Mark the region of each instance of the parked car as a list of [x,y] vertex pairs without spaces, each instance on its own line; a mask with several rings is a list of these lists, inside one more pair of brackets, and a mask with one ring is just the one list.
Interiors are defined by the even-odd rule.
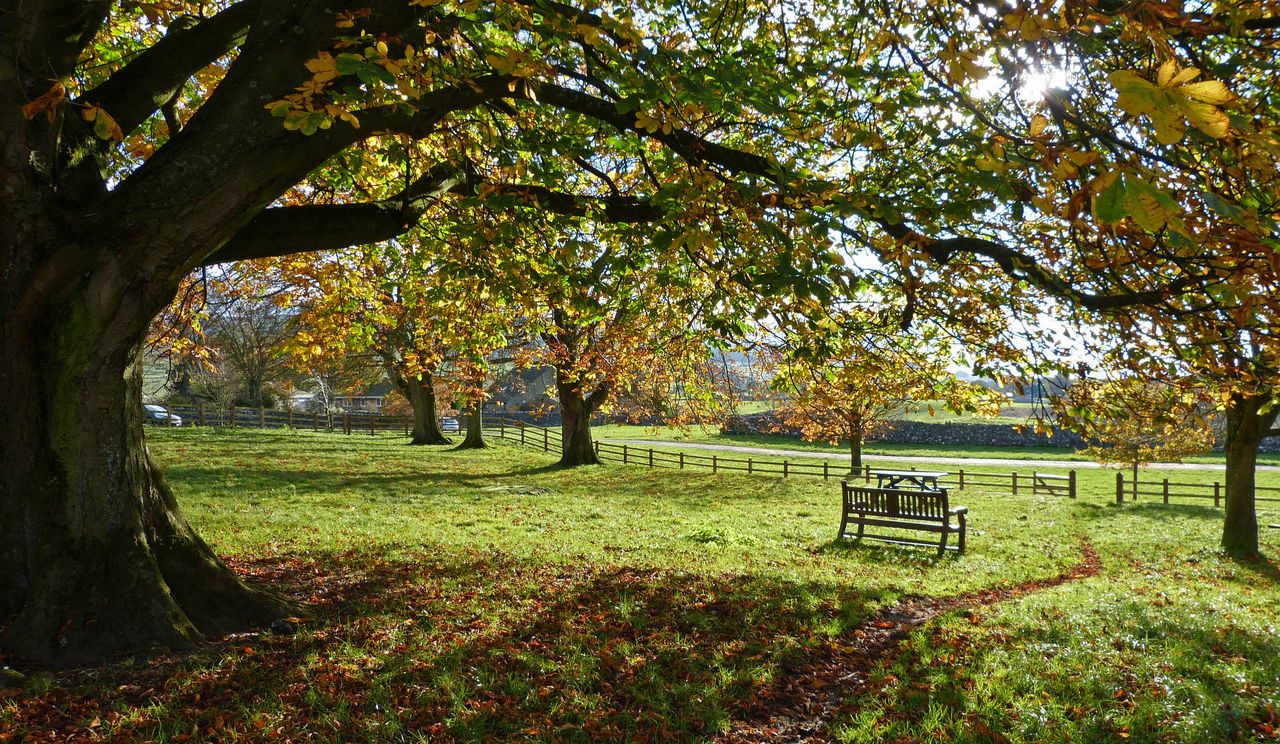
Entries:
[[460,426],[459,422],[456,418],[448,417],[441,418],[441,430],[445,433],[460,433]]
[[143,404],[144,423],[152,425],[163,425],[182,426],[182,421],[181,417],[175,414],[167,413],[165,407],[157,405]]

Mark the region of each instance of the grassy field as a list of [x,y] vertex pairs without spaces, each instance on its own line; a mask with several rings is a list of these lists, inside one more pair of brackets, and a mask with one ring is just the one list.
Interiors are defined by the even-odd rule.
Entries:
[[[869,686],[834,709],[818,735],[847,742],[1240,741],[1273,737],[1280,726],[1280,573],[1271,559],[1236,563],[1215,550],[1222,514],[1204,506],[1110,503],[1105,472],[1083,484],[1080,500],[967,492],[957,499],[971,509],[969,552],[939,559],[927,550],[835,543],[839,493],[821,480],[684,472],[617,466],[562,471],[543,453],[504,445],[481,453],[407,447],[400,437],[189,429],[151,432],[152,446],[196,529],[239,570],[310,607],[296,634],[245,633],[211,644],[195,653],[134,660],[53,677],[37,676],[25,689],[0,693],[0,741],[708,741],[734,728],[744,710],[784,684],[796,665],[852,643],[859,625],[908,596],[948,597],[1043,580],[1080,564],[1085,545],[1101,555],[1100,574],[1009,600],[947,614],[914,630],[897,651],[871,666]],[[1263,528],[1264,552],[1280,554],[1280,530]]]

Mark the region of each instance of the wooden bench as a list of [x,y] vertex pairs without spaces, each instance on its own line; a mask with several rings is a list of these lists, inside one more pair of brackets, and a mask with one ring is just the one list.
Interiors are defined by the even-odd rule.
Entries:
[[[865,538],[893,543],[920,546],[937,546],[939,557],[948,549],[964,552],[967,507],[949,508],[947,489],[929,490],[915,490],[862,487],[843,481],[842,486],[842,522],[837,538],[853,537],[856,541]],[[866,526],[896,528],[938,533],[941,537],[936,541],[866,534]],[[958,535],[957,546],[948,546],[948,537],[953,533]],[[850,535],[847,530],[852,524],[857,526],[856,534]],[[957,518],[954,526],[950,520],[953,516]]]

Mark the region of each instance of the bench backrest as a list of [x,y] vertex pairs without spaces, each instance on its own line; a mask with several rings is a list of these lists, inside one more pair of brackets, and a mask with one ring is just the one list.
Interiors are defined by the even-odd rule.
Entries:
[[946,488],[935,491],[863,487],[842,483],[844,507],[846,512],[858,511],[871,515],[928,520],[945,521],[948,517],[949,502]]

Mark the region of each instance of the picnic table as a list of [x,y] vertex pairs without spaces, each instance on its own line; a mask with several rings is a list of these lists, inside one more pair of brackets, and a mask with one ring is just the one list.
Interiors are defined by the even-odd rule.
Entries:
[[948,475],[946,471],[890,470],[877,470],[873,469],[868,472],[877,478],[877,488],[887,489],[898,488],[914,488],[918,490],[924,490],[935,491],[940,490],[938,483],[939,479]]

